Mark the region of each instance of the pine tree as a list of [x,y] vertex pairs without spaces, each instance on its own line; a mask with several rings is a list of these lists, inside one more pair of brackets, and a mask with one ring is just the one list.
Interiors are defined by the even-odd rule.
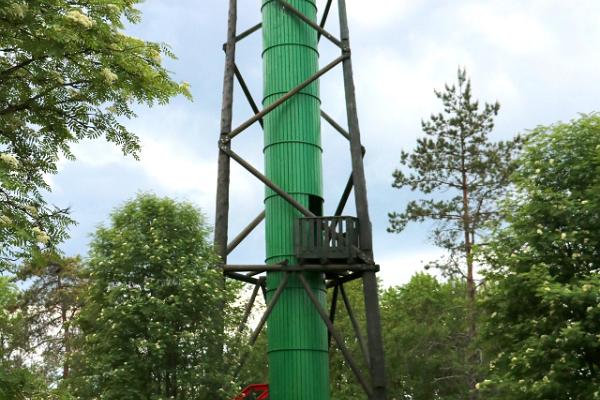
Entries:
[[[471,84],[464,69],[458,69],[458,85],[445,85],[445,91],[435,91],[435,95],[443,103],[443,112],[431,115],[430,119],[421,123],[425,137],[417,139],[417,145],[412,153],[401,152],[400,164],[406,168],[395,170],[393,188],[408,188],[425,196],[420,200],[410,201],[403,212],[390,212],[389,217],[390,225],[387,231],[399,233],[404,230],[408,222],[432,220],[436,223],[432,235],[434,244],[448,251],[448,259],[437,263],[450,276],[463,276],[466,280],[468,304],[468,336],[471,341],[476,337],[476,313],[475,306],[476,284],[473,251],[474,247],[490,225],[498,222],[501,218],[497,200],[504,195],[510,185],[509,178],[514,169],[513,157],[521,142],[519,137],[509,141],[491,142],[488,137],[494,126],[494,120],[500,108],[499,102],[481,104],[473,98]],[[473,389],[477,381],[474,365],[467,377],[469,387]],[[473,364],[478,357],[473,351],[467,361]]]
[[48,382],[57,383],[68,378],[70,369],[68,361],[72,345],[73,329],[72,325],[82,305],[81,296],[85,291],[87,282],[81,261],[79,257],[62,257],[52,251],[39,255],[22,265],[17,275],[20,280],[28,283],[28,287],[23,292],[20,303],[23,309],[27,328],[27,338],[31,355],[36,358],[42,357],[43,362],[40,366]]

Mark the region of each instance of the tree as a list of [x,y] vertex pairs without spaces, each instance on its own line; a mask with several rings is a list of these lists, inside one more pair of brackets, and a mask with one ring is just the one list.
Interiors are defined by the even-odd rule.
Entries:
[[466,380],[468,373],[469,341],[465,333],[467,325],[466,313],[467,303],[464,293],[465,287],[463,282],[456,280],[440,283],[435,277],[424,274],[416,274],[405,286],[387,288],[382,295],[382,318],[384,322],[384,337],[388,370],[390,397],[399,399],[430,400],[461,400],[467,398],[469,392]]
[[[465,359],[468,355],[468,342],[465,332],[467,323],[465,311],[467,304],[464,294],[464,283],[456,279],[441,283],[434,277],[424,274],[416,274],[406,285],[387,288],[381,292],[381,314],[388,383],[388,397],[396,399],[434,400],[447,400],[464,399],[469,391],[465,384],[466,372]],[[332,398],[344,400],[367,398],[333,341],[330,366]],[[351,322],[346,311],[342,298],[339,294],[335,323],[336,329],[343,335],[346,345],[363,371],[367,371],[367,365]],[[361,332],[365,332],[364,305],[359,281],[343,285]]]
[[0,399],[14,399],[47,398],[48,390],[42,375],[28,366],[24,357],[27,351],[26,327],[25,320],[19,306],[20,291],[11,279],[6,277],[0,277]]
[[187,85],[175,83],[161,64],[161,55],[174,56],[165,45],[145,41],[123,34],[123,20],[134,24],[141,19],[135,7],[141,0],[4,0],[0,6],[0,269],[9,268],[15,260],[41,247],[56,245],[66,236],[66,229],[72,222],[66,209],[47,204],[42,193],[51,189],[44,176],[57,173],[56,165],[59,157],[74,158],[70,147],[81,140],[103,138],[121,147],[123,153],[137,157],[140,147],[139,139],[118,120],[135,116],[130,106],[135,103],[164,103],[177,94],[189,95]]
[[[513,157],[520,144],[520,137],[510,141],[491,142],[488,137],[494,126],[494,118],[498,113],[500,106],[498,102],[492,104],[486,103],[481,108],[478,101],[472,98],[471,84],[464,69],[458,69],[458,85],[446,86],[443,92],[435,91],[436,97],[442,101],[444,112],[432,115],[428,121],[422,121],[422,128],[426,136],[417,140],[417,146],[412,153],[402,151],[400,161],[410,172],[398,168],[393,174],[394,180],[393,187],[400,189],[407,187],[412,191],[418,191],[426,197],[416,201],[410,201],[403,212],[390,212],[389,217],[390,225],[387,231],[401,233],[409,222],[431,220],[436,223],[432,236],[434,244],[448,251],[449,259],[438,263],[450,276],[463,276],[466,280],[466,288],[470,306],[468,313],[469,319],[468,334],[472,341],[476,335],[476,320],[475,303],[476,287],[473,248],[489,226],[501,220],[498,202],[510,186],[510,176],[514,168]],[[474,367],[471,373],[470,385],[473,389],[476,381]],[[473,360],[479,358],[474,353]]]
[[[366,394],[355,376],[333,337],[330,340],[330,364],[331,398],[336,400],[367,399]],[[340,289],[337,296],[334,326],[342,337],[345,345],[352,355],[359,368],[367,380],[369,375],[366,358],[351,320]],[[348,302],[357,322],[363,341],[366,341],[366,331],[365,310],[363,298],[362,284],[358,279],[343,285]],[[330,290],[328,294],[330,305],[333,298],[333,294]],[[385,322],[382,315],[382,327],[385,331]]]
[[567,123],[538,127],[529,136],[515,176],[516,190],[506,204],[507,225],[496,230],[486,255],[490,268],[486,273],[487,285],[482,305],[487,317],[482,330],[483,338],[495,352],[489,367],[489,377],[478,385],[488,399],[600,399],[600,270],[598,263],[600,246],[600,116],[593,113]]
[[28,287],[23,291],[20,301],[27,329],[28,346],[36,358],[42,357],[44,374],[49,382],[55,382],[69,378],[69,364],[67,360],[71,352],[73,334],[72,329],[73,322],[82,305],[82,296],[85,290],[87,281],[83,269],[80,257],[64,258],[54,252],[48,252],[37,256],[20,267],[17,276],[21,281],[28,282]]
[[224,335],[233,330],[233,326],[227,324],[225,334],[221,329],[217,316],[221,316],[225,322],[236,321],[237,311],[234,307],[238,286],[222,287],[222,273],[218,267],[219,261],[208,238],[209,230],[201,213],[189,203],[178,203],[172,200],[151,195],[140,195],[112,213],[110,227],[100,227],[93,236],[89,262],[90,287],[78,320],[78,326],[81,331],[77,348],[73,353],[71,387],[76,398],[131,399],[194,399],[219,398],[228,394],[222,391],[232,385],[230,377],[217,374],[220,360],[210,359],[210,348],[223,343],[235,349],[235,342],[225,340]]

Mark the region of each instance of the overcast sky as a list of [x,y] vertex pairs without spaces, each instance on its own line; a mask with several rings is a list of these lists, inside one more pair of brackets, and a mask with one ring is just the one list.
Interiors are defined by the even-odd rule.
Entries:
[[[444,1],[438,0],[347,0],[360,123],[367,154],[365,161],[377,261],[382,267],[381,276],[387,286],[405,282],[427,262],[441,253],[428,242],[427,225],[412,225],[403,234],[386,234],[388,211],[401,210],[413,195],[391,188],[391,173],[398,164],[399,151],[412,149],[420,132],[420,121],[441,108],[432,90],[455,81],[458,66],[465,66],[472,80],[475,96],[482,101],[498,101],[502,104],[493,139],[506,139],[541,124],[567,120],[599,109],[600,91],[600,2],[596,0],[565,1],[561,0]],[[195,101],[176,98],[168,106],[137,109],[139,117],[126,123],[143,141],[142,161],[124,158],[117,149],[97,141],[76,145],[77,162],[61,161],[59,174],[52,178],[52,203],[70,207],[79,224],[64,247],[68,254],[86,254],[90,233],[106,219],[111,210],[139,192],[148,191],[190,201],[201,207],[212,224],[216,183],[216,163],[224,57],[221,47],[226,35],[227,0],[145,0],[142,23],[127,29],[131,35],[170,44],[179,59],[166,62],[176,80],[190,82]],[[326,212],[332,214],[350,169],[347,147],[337,133],[323,126]],[[231,234],[235,234],[261,210],[263,189],[252,177],[239,168],[233,168]],[[238,48],[238,63],[257,100],[262,99],[261,33],[244,40]],[[323,108],[341,122],[345,121],[341,72],[338,68],[321,82]],[[262,168],[262,133],[255,128],[243,133],[234,143],[234,149]],[[235,263],[261,263],[264,257],[263,230],[258,230],[229,260]],[[239,0],[239,31],[260,21],[259,0]],[[252,115],[236,86],[235,125]],[[337,56],[335,48],[323,42],[321,61],[322,66]],[[338,35],[336,8],[327,29]]]

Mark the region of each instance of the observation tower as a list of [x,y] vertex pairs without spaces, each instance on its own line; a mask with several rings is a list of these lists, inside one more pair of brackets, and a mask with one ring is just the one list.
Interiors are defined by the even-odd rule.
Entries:
[[[226,54],[219,149],[215,234],[215,243],[223,262],[222,268],[225,277],[255,285],[246,310],[246,320],[258,294],[263,290],[267,307],[250,339],[252,345],[265,325],[267,329],[270,400],[329,400],[329,347],[338,346],[346,362],[369,399],[382,400],[386,398],[384,363],[376,273],[379,269],[373,258],[371,225],[369,217],[363,160],[365,152],[361,142],[357,113],[345,0],[327,0],[320,13],[315,0],[260,0],[262,21],[246,30],[237,32],[237,0],[229,0],[228,33],[224,49]],[[321,120],[330,125],[347,140],[351,163],[349,175],[344,177],[345,189],[340,194],[334,215],[324,215]],[[265,186],[264,210],[233,238],[229,237],[230,183],[230,167],[232,160],[249,172],[248,179],[255,179]],[[257,103],[236,63],[236,47],[245,37],[262,32],[263,88],[261,108]],[[319,80],[324,74],[342,72],[345,94],[346,128],[329,116],[321,107]],[[232,265],[227,262],[228,255],[264,220],[266,260],[262,265]],[[235,138],[254,124],[262,125],[264,162],[263,169],[252,165],[234,150]],[[357,363],[355,354],[351,354],[334,323],[339,296],[343,301],[365,362]],[[366,331],[362,333],[344,289],[345,284],[356,279],[362,279],[365,310]],[[235,81],[255,114],[237,127],[232,126]],[[319,41],[328,40],[339,49],[339,56],[319,66]],[[326,31],[326,22],[335,7],[339,14],[339,37]],[[356,209],[354,215],[345,214],[346,203],[353,192]],[[327,305],[327,290],[332,290],[331,302]]]

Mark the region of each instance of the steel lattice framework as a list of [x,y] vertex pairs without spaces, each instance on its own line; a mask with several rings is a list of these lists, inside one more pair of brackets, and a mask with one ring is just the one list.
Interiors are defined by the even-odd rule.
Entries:
[[[363,159],[365,150],[361,143],[355,95],[346,6],[346,0],[338,0],[340,31],[339,39],[324,28],[334,0],[328,0],[319,23],[315,23],[286,0],[276,0],[284,10],[316,31],[319,39],[324,37],[340,49],[340,55],[304,81],[261,110],[257,105],[235,61],[236,46],[241,40],[263,28],[260,23],[238,34],[236,30],[237,22],[237,0],[229,0],[227,41],[224,46],[226,56],[224,77],[220,137],[219,143],[215,236],[214,241],[223,263],[222,268],[224,276],[254,285],[253,291],[246,308],[241,326],[246,324],[255,301],[262,288],[264,294],[266,277],[258,275],[267,272],[282,272],[282,278],[269,300],[265,311],[250,338],[250,345],[254,344],[292,276],[299,281],[329,331],[329,341],[334,340],[369,399],[386,400],[386,384],[376,274],[380,267],[373,261],[372,240],[372,230],[369,216]],[[345,129],[325,112],[320,110],[321,117],[348,141],[351,158],[352,170],[342,193],[333,218],[341,217],[351,193],[354,192],[360,244],[353,249],[357,255],[356,259],[346,262],[299,263],[294,265],[284,261],[274,265],[232,265],[227,263],[227,257],[265,218],[264,210],[230,241],[228,237],[230,166],[231,160],[237,163],[307,218],[318,217],[287,192],[232,150],[232,140],[256,123],[263,125],[263,118],[339,65],[342,67],[348,128]],[[369,369],[368,376],[360,368],[345,344],[343,338],[333,324],[340,295],[347,311],[363,356]],[[358,325],[343,284],[356,279],[362,279],[366,318],[366,341]],[[321,272],[327,277],[326,287],[333,290],[330,311],[326,311],[311,289],[303,272]],[[236,127],[232,127],[234,81],[239,84],[255,115]]]

